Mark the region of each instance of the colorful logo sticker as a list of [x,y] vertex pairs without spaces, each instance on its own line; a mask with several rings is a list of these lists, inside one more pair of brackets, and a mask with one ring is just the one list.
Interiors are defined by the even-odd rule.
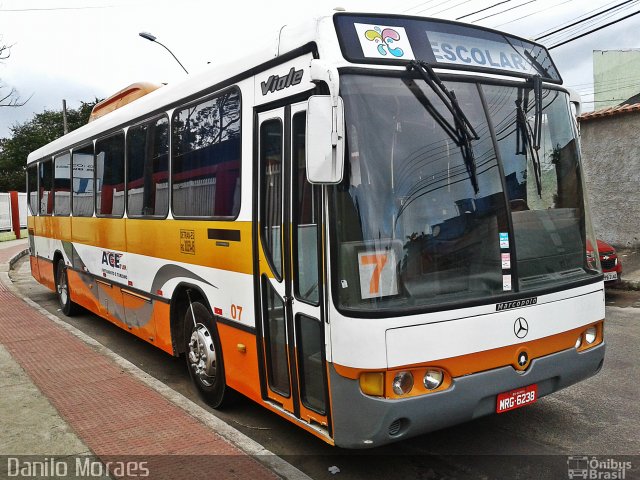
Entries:
[[505,270],[511,269],[510,253],[502,253],[501,255],[502,269],[507,269]]
[[503,291],[508,291],[512,290],[512,284],[511,275],[503,275]]
[[382,55],[387,55],[387,51],[396,57],[401,57],[404,55],[404,51],[400,47],[394,48],[393,42],[400,40],[400,36],[396,30],[388,28],[382,30],[377,26],[372,30],[367,30],[364,35],[367,39],[376,43],[378,52]]
[[505,249],[509,248],[509,237],[508,233],[499,233],[499,239],[500,247],[501,249]]
[[371,58],[394,58],[411,60],[415,58],[405,31],[404,27],[364,24],[354,23],[362,47],[364,56]]

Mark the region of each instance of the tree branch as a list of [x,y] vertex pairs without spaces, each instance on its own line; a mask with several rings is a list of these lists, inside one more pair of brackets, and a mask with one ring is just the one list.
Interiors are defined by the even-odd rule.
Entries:
[[[29,96],[29,98],[22,102],[19,95],[15,88],[11,87],[9,93],[3,96],[0,93],[0,107],[20,107],[24,105],[29,101],[33,94]],[[10,57],[11,53],[10,48],[11,50],[12,45],[0,45],[0,63]],[[7,85],[0,84],[0,89],[5,88]]]

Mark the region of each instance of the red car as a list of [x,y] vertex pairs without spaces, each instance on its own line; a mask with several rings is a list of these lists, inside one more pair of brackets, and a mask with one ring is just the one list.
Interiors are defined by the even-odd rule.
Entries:
[[622,271],[622,265],[617,255],[615,248],[604,242],[598,239],[597,244],[602,268],[604,275],[605,284],[610,285],[620,282]]

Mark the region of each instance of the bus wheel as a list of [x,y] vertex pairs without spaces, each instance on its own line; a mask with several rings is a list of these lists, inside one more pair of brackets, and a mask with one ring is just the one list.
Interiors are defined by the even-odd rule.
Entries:
[[68,280],[67,271],[63,260],[58,260],[56,267],[56,291],[61,310],[66,316],[72,316],[78,312],[78,305],[71,301]]
[[208,309],[201,302],[193,302],[191,307],[186,310],[184,319],[186,348],[186,361],[190,376],[205,401],[214,408],[222,407],[227,389],[225,381],[224,367],[220,342],[216,326]]

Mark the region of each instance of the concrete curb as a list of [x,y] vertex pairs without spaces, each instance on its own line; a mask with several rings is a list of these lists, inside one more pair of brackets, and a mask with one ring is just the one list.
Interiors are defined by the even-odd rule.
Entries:
[[29,254],[29,248],[25,248],[25,249],[13,256],[9,261],[9,270],[12,270],[15,264],[23,257]]
[[[0,271],[0,280],[10,292],[30,306],[44,315],[98,352],[110,358],[124,370],[151,388],[226,439],[247,454],[252,456],[283,478],[293,480],[312,480],[309,476],[301,471],[224,421],[137,367],[83,332],[61,320],[36,303],[21,294],[13,284],[7,271]],[[25,249],[10,259],[9,265],[11,269],[19,259],[28,254],[29,249]]]

